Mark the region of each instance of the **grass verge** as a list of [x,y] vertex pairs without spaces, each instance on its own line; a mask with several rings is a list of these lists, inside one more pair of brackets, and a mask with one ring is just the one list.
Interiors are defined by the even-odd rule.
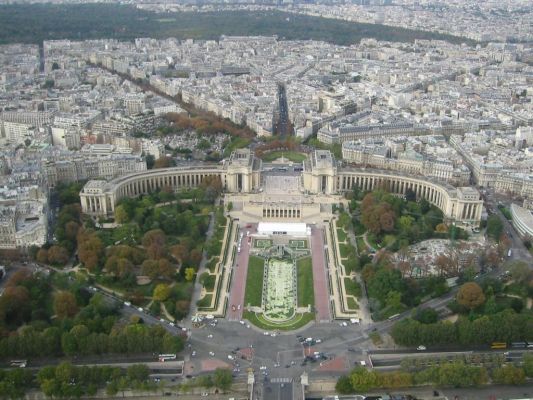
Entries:
[[210,293],[203,298],[201,300],[197,301],[197,305],[199,308],[203,308],[210,307],[212,299],[212,295]]
[[362,291],[360,286],[358,282],[349,278],[344,278],[345,291],[347,295],[351,295],[357,298],[360,298],[362,294]]
[[245,293],[245,305],[248,305],[260,307],[262,299],[263,280],[264,270],[264,259],[256,256],[250,256],[249,259]]
[[343,228],[337,228],[337,234],[338,242],[345,242],[347,238],[347,236]]
[[315,314],[313,313],[296,314],[293,318],[289,320],[279,324],[275,324],[268,321],[263,318],[261,314],[256,314],[252,312],[244,311],[243,318],[248,320],[251,323],[261,329],[268,330],[280,330],[285,331],[297,329],[302,327],[306,325],[315,319]]
[[312,260],[309,256],[298,260],[296,265],[297,269],[297,299],[299,307],[305,307],[308,305],[314,305],[314,290],[313,279]]

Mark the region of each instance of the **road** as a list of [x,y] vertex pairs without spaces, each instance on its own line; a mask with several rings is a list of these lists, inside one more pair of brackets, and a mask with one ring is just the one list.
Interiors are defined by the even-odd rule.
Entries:
[[[499,217],[503,224],[504,231],[511,241],[511,249],[512,251],[510,259],[513,260],[521,260],[528,261],[530,266],[533,268],[533,257],[524,244],[522,240],[510,222],[503,214],[498,207],[499,200],[498,195],[495,194],[493,190],[487,189],[485,193],[485,203],[488,210]],[[501,200],[505,200],[503,196]]]

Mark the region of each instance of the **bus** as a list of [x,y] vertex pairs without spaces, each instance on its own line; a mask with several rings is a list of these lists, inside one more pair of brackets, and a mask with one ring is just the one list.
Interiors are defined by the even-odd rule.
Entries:
[[10,362],[10,366],[13,367],[25,368],[27,364],[27,360],[11,360]]
[[503,342],[493,342],[491,345],[491,349],[506,349],[507,347],[507,343]]
[[159,362],[163,362],[173,360],[177,359],[176,358],[176,354],[159,354],[158,359],[159,357]]

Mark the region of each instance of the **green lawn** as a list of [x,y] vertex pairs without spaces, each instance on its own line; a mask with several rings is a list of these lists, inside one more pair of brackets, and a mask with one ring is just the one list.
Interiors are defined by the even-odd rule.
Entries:
[[349,278],[344,278],[345,290],[347,295],[351,295],[357,298],[361,297],[362,292],[359,283]]
[[313,280],[312,259],[309,257],[308,257],[297,260],[297,299],[299,307],[305,307],[308,305],[314,305],[314,291]]
[[267,248],[271,247],[273,243],[272,240],[268,239],[255,239],[253,244],[255,248]]
[[197,302],[197,306],[200,308],[205,308],[211,306],[212,296],[210,293],[203,298]]
[[219,257],[212,257],[208,262],[206,265],[206,268],[209,269],[210,272],[214,273],[216,268],[216,266],[219,260]]
[[498,208],[502,213],[505,217],[506,219],[511,220],[512,220],[512,216],[510,211],[509,208],[506,207],[502,205],[498,205]]
[[345,242],[347,238],[347,236],[343,228],[337,228],[337,237],[339,242]]
[[292,248],[306,249],[308,247],[307,245],[307,241],[305,240],[289,240],[289,246]]
[[207,275],[203,281],[203,285],[207,291],[212,291],[214,288],[215,287],[216,275]]
[[249,259],[248,269],[246,282],[245,299],[245,305],[257,306],[260,307],[262,300],[263,277],[264,271],[264,259],[256,256],[250,256]]
[[357,245],[359,253],[366,252],[367,252],[367,247],[365,243],[363,238],[361,237],[357,237],[356,240]]
[[339,250],[341,258],[345,258],[354,257],[355,255],[355,249],[349,244],[341,244],[343,243],[339,244]]
[[303,161],[308,157],[303,153],[292,151],[274,151],[264,154],[262,157],[263,161],[270,162],[282,157],[282,156],[287,159],[294,162],[301,162]]
[[354,310],[359,309],[358,303],[352,297],[348,297],[347,300],[348,307],[350,310]]
[[275,324],[265,320],[262,316],[262,314],[256,314],[252,312],[244,311],[243,318],[247,320],[254,325],[262,329],[267,330],[278,330],[285,331],[297,329],[306,325],[315,319],[315,314],[313,313],[296,314],[291,320],[284,322],[280,324]]

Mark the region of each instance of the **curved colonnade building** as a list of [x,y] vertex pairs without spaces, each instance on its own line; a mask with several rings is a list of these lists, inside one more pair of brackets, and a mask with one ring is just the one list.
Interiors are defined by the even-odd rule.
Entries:
[[[470,187],[462,187],[456,188],[443,182],[421,176],[405,175],[391,171],[339,167],[329,151],[315,150],[303,164],[303,171],[285,173],[286,168],[276,168],[283,171],[277,173],[271,169],[263,168],[262,162],[249,149],[242,149],[234,152],[223,165],[193,166],[157,169],[130,174],[107,182],[102,180],[90,180],[80,192],[82,211],[88,214],[98,216],[112,216],[116,205],[122,197],[133,197],[167,187],[175,189],[198,187],[206,177],[218,177],[230,200],[242,202],[242,210],[259,219],[305,221],[312,215],[319,214],[321,205],[339,202],[341,195],[357,186],[363,190],[371,190],[382,188],[394,194],[403,195],[410,189],[416,194],[417,198],[424,198],[442,210],[446,220],[455,222],[461,225],[478,226],[481,218],[483,203],[477,190]],[[276,191],[270,191],[268,184],[277,174],[281,180]],[[284,187],[283,178],[288,187]]]

